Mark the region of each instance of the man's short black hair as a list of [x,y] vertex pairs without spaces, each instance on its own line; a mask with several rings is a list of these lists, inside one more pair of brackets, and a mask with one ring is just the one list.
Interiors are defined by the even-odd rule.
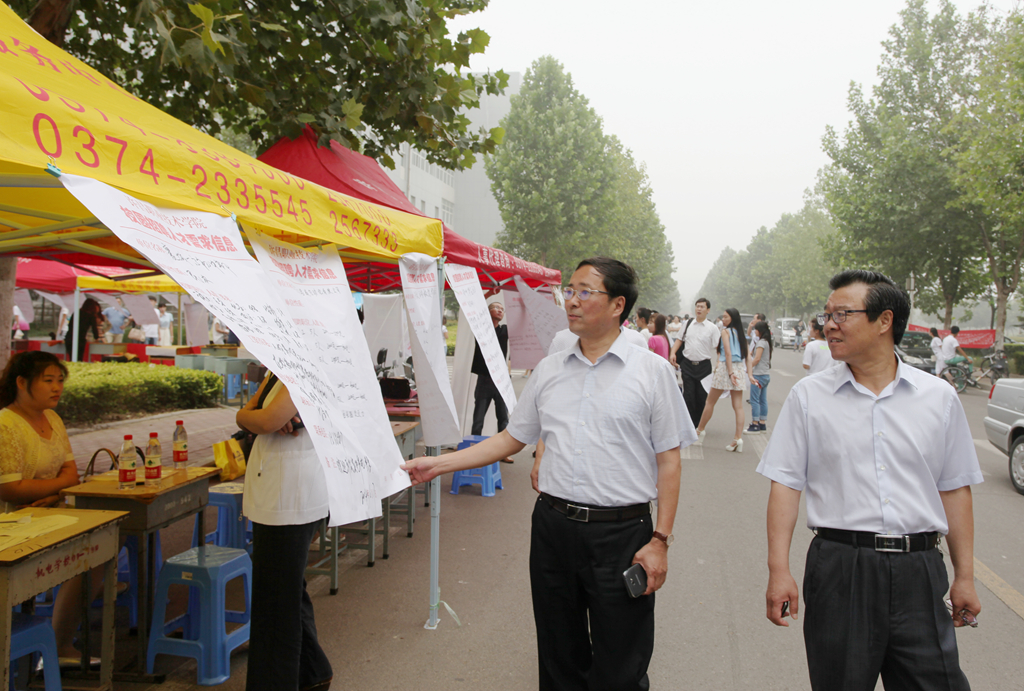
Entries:
[[910,312],[909,298],[905,290],[888,277],[878,272],[866,270],[846,270],[833,276],[829,283],[830,290],[834,291],[855,283],[863,283],[868,285],[868,291],[865,300],[865,307],[869,321],[875,321],[884,311],[889,310],[893,313],[892,332],[894,345],[899,345],[908,324]]
[[756,313],[754,318],[758,321],[766,321],[766,316],[762,313]]
[[702,303],[703,302],[710,311],[711,305],[710,301],[706,298],[705,297],[701,297],[696,300],[694,304]]
[[951,334],[955,335],[959,333],[960,329],[958,326],[952,326],[950,330]]
[[631,312],[639,295],[638,275],[632,267],[618,260],[606,257],[591,257],[580,262],[576,268],[578,270],[585,266],[591,266],[601,275],[603,284],[610,300],[620,296],[625,298],[625,304],[621,315],[624,320]]
[[637,315],[638,319],[642,319],[646,322],[649,322],[651,320],[652,312],[651,310],[645,307],[638,307],[637,310]]

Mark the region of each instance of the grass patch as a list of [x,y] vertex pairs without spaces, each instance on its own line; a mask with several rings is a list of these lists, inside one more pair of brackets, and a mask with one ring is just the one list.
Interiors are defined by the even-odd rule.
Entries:
[[211,372],[140,363],[67,363],[70,372],[61,401],[56,410],[68,427],[76,427],[174,410],[204,408],[216,405],[223,387],[221,376]]

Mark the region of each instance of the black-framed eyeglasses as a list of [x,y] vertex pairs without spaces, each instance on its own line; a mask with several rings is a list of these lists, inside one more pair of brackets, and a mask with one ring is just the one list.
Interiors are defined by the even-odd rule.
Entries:
[[587,301],[593,293],[610,294],[606,291],[587,289],[576,290],[576,289],[569,287],[564,287],[562,290],[563,298],[567,301],[572,299],[574,295],[578,296],[581,301]]
[[816,314],[816,319],[819,325],[823,326],[827,324],[828,320],[832,319],[835,324],[840,324],[846,321],[847,315],[857,313],[868,313],[868,310],[864,309],[860,310],[840,310],[830,313],[825,312]]

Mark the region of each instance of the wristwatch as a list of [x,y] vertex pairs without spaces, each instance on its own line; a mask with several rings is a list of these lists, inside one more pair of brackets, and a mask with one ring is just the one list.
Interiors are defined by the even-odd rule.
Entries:
[[666,546],[670,546],[674,541],[674,535],[670,534],[666,536],[666,535],[657,531],[653,531],[653,537],[658,539],[664,542]]

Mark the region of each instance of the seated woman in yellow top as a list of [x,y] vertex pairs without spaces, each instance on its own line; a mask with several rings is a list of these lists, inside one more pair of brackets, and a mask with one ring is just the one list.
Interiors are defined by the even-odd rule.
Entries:
[[[18,354],[11,359],[0,377],[0,451],[0,498],[4,503],[4,513],[26,506],[51,507],[59,504],[59,491],[80,482],[69,439],[61,419],[53,410],[59,402],[67,375],[67,367],[52,354],[37,351]],[[73,633],[79,624],[82,580],[80,576],[63,584],[55,600],[53,622],[62,666],[77,664],[78,653],[72,645]],[[93,573],[93,583],[98,584],[101,580],[98,573]]]

